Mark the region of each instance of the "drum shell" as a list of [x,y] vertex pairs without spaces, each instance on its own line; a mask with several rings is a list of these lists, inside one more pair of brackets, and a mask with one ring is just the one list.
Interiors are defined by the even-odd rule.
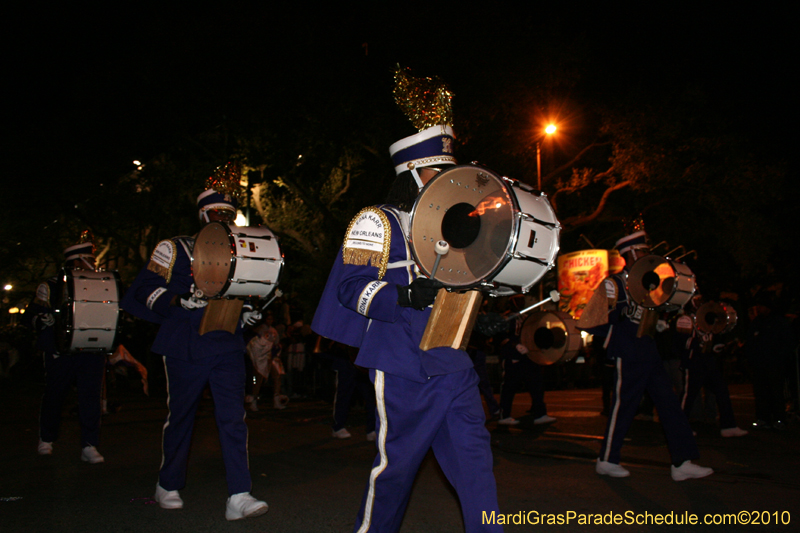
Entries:
[[196,288],[209,298],[266,297],[273,291],[279,280],[284,261],[277,238],[268,228],[262,226],[248,227],[229,226],[220,222],[213,222],[205,225],[196,238],[192,256],[192,269]]
[[119,304],[121,289],[118,272],[71,270],[64,269],[59,279],[58,293],[60,301],[56,308],[56,345],[60,354],[87,352],[98,352],[109,353],[115,349],[119,326]]
[[736,325],[738,318],[736,311],[731,305],[720,302],[708,302],[700,306],[697,312],[698,322],[697,320],[698,328],[705,333],[720,334],[727,333],[733,330]]
[[[528,350],[528,357],[534,362],[540,365],[562,364],[571,361],[579,352],[582,346],[581,334],[577,327],[577,322],[567,313],[556,311],[544,311],[530,314],[523,324],[520,334],[520,341]],[[547,331],[553,331],[556,335],[548,335]]]
[[[518,206],[520,221],[518,231],[511,246],[514,256],[492,280],[499,286],[491,292],[496,295],[510,295],[518,292],[527,293],[554,265],[560,246],[560,226],[551,205],[544,194],[538,194],[515,187],[510,187]],[[545,226],[531,219],[532,218],[549,223],[553,226]],[[543,258],[543,263],[526,259],[530,257]]]
[[[442,282],[448,288],[460,290],[475,288],[487,290],[494,295],[508,295],[528,291],[554,264],[558,252],[560,227],[546,196],[482,167],[468,165],[447,168],[430,180],[416,200],[410,216],[409,243],[416,262],[421,272]],[[480,219],[480,229],[466,245],[458,246],[455,240],[445,235],[446,217],[451,215],[460,208],[465,208]],[[436,259],[434,244],[440,240],[446,240],[451,249],[440,261],[437,272],[432,272]],[[548,226],[535,222],[532,218],[544,221]],[[528,257],[534,257],[539,261],[530,261]]]
[[[687,265],[655,255],[649,255],[639,259],[632,265],[627,280],[627,287],[632,299],[639,305],[646,308],[671,311],[679,309],[690,301],[696,290],[695,276]],[[658,286],[650,291],[644,284],[654,275],[658,276]]]
[[681,334],[687,335],[691,335],[694,330],[696,322],[696,316],[691,314],[685,314],[685,315],[678,317],[675,323],[675,331]]

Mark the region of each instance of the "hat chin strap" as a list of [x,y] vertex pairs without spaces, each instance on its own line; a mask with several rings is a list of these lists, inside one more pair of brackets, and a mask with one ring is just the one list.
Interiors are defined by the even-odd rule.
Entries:
[[419,189],[422,189],[424,186],[416,168],[417,167],[412,167],[411,166],[410,171]]

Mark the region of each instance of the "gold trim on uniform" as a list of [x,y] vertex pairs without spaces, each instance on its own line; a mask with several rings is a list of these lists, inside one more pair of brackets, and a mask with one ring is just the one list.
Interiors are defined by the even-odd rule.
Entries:
[[171,280],[172,272],[176,258],[176,246],[174,240],[168,239],[158,243],[151,256],[150,261],[147,266],[147,269],[163,277],[168,284]]
[[[369,207],[363,209],[353,218],[348,226],[343,247],[343,260],[344,264],[363,266],[370,265],[378,268],[378,280],[382,279],[388,266],[391,242],[391,227],[387,216],[382,210],[376,207]],[[353,234],[357,227],[364,223],[374,225],[375,232],[362,231],[358,234]]]

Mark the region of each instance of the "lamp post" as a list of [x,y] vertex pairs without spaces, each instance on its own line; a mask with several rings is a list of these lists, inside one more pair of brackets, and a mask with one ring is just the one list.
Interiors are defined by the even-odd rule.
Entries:
[[[549,135],[553,135],[558,128],[552,123],[546,126],[543,134],[538,137],[536,141],[537,173],[537,188],[540,192],[542,189],[541,155],[541,141]],[[543,302],[543,288],[542,283],[539,283],[539,292],[538,297],[540,302]]]
[[537,138],[536,145],[537,167],[537,186],[538,190],[542,190],[542,184],[541,180],[542,176],[541,167],[541,142],[546,136],[554,134],[557,129],[555,125],[551,123],[545,127],[543,134]]

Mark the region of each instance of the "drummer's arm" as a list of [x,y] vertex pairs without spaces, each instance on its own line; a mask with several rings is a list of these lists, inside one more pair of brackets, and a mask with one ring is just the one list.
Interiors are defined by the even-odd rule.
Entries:
[[345,265],[346,273],[338,287],[338,299],[342,305],[366,317],[386,322],[395,322],[399,317],[403,309],[398,303],[398,293],[396,284],[385,280],[378,280],[378,268],[369,266]]
[[140,273],[132,289],[135,291],[134,296],[140,303],[158,315],[165,317],[169,315],[171,306],[179,305],[180,295],[172,288],[167,283],[165,278],[158,274],[147,269],[143,269]]

